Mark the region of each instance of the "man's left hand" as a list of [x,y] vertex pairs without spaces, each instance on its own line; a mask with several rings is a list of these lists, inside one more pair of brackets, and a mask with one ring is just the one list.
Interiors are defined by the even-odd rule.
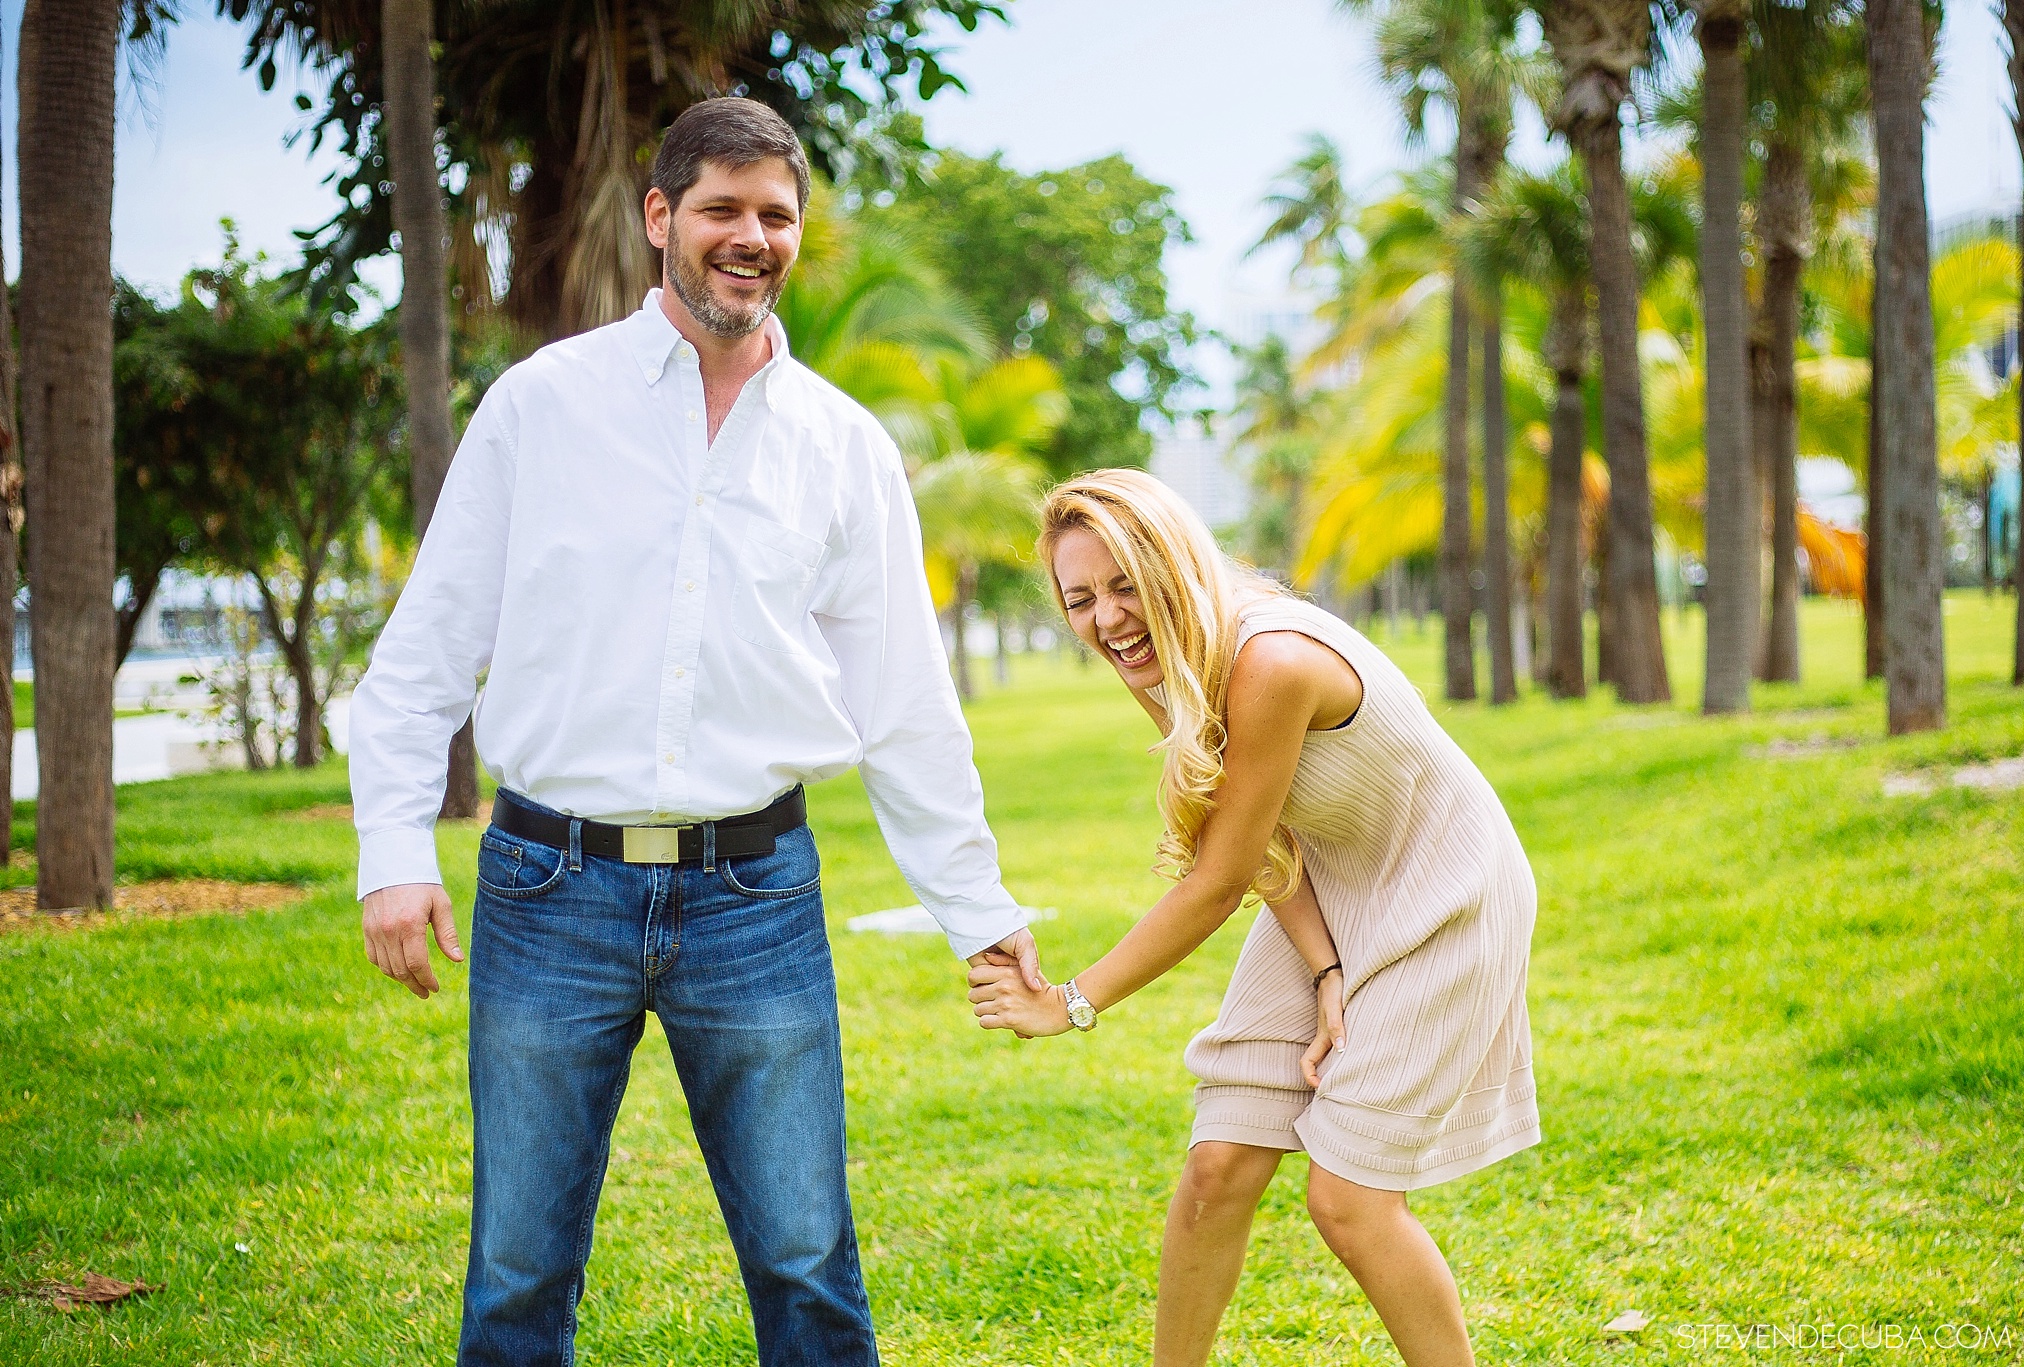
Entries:
[[969,957],[966,962],[973,967],[988,964],[1010,967],[1016,965],[1027,986],[1035,993],[1044,992],[1050,985],[1039,967],[1037,945],[1029,928],[1021,928],[991,947]]

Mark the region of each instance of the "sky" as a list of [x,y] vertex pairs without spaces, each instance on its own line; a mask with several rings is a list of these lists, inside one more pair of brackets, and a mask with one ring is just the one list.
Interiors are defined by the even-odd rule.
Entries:
[[[1377,81],[1367,22],[1342,17],[1332,0],[1010,0],[1010,25],[988,24],[972,35],[950,27],[948,64],[966,80],[969,93],[945,92],[923,107],[931,142],[979,154],[1000,151],[1022,170],[1056,169],[1121,150],[1146,176],[1172,187],[1196,240],[1169,257],[1172,298],[1206,325],[1239,334],[1283,296],[1287,257],[1245,254],[1265,221],[1260,200],[1312,131],[1328,133],[1345,151],[1353,184],[1370,185],[1415,160],[1394,105]],[[241,32],[209,15],[209,0],[185,0],[191,16],[171,32],[165,57],[147,80],[122,79],[114,212],[114,267],[137,282],[171,289],[186,271],[221,255],[220,218],[231,217],[246,248],[291,261],[298,251],[294,231],[326,220],[336,201],[323,179],[337,163],[286,141],[305,124],[291,96],[318,86],[285,70],[271,94],[240,68]],[[1942,32],[1941,77],[1929,105],[1928,186],[1933,219],[2018,205],[2020,178],[1999,29],[1986,0],[1951,0]],[[22,0],[0,0],[6,47],[0,138],[4,138],[6,248],[10,275],[18,271],[14,56]],[[1513,159],[1537,168],[1561,155],[1533,118],[1521,122]],[[398,291],[398,264],[386,259],[366,272],[390,296]],[[1201,369],[1216,381],[1226,369],[1205,354]]]

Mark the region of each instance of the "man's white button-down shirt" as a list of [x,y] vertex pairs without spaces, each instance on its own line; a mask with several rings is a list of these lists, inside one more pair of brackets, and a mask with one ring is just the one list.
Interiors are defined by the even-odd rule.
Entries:
[[484,765],[499,784],[567,814],[614,823],[684,823],[754,812],[793,787],[857,768],[901,872],[964,956],[1000,941],[1026,921],[1000,882],[994,845],[923,568],[918,524],[898,451],[872,415],[790,357],[779,321],[767,321],[773,359],[749,381],[710,442],[698,359],[663,312],[657,289],[630,319],[548,346],[501,376],[484,398],[459,447],[410,578],[350,707],[351,777],[360,842],[359,895],[393,884],[440,881],[432,831],[445,785],[447,742],[469,714],[483,673],[474,733]]

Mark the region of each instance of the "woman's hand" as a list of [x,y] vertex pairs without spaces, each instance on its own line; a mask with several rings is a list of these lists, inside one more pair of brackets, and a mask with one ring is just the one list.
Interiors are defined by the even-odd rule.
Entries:
[[1343,973],[1338,969],[1325,974],[1317,991],[1317,1008],[1318,1026],[1316,1035],[1302,1059],[1302,1072],[1308,1087],[1318,1089],[1320,1085],[1320,1065],[1332,1048],[1342,1048],[1344,1041],[1343,1010]]
[[1023,1037],[1064,1034],[1071,1026],[1062,989],[1053,985],[1037,991],[1028,984],[1017,966],[987,961],[969,969],[970,997],[975,1013],[984,1029],[1011,1029]]

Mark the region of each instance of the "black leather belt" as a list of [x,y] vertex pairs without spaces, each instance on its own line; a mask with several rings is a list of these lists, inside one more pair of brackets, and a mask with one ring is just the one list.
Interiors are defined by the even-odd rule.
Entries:
[[[804,789],[798,785],[761,811],[704,823],[685,825],[617,825],[581,819],[581,852],[631,863],[678,864],[705,861],[707,857],[752,857],[772,854],[777,838],[807,823]],[[503,789],[495,798],[491,821],[502,831],[567,851],[570,845],[570,829],[574,818],[530,809],[515,801]]]

